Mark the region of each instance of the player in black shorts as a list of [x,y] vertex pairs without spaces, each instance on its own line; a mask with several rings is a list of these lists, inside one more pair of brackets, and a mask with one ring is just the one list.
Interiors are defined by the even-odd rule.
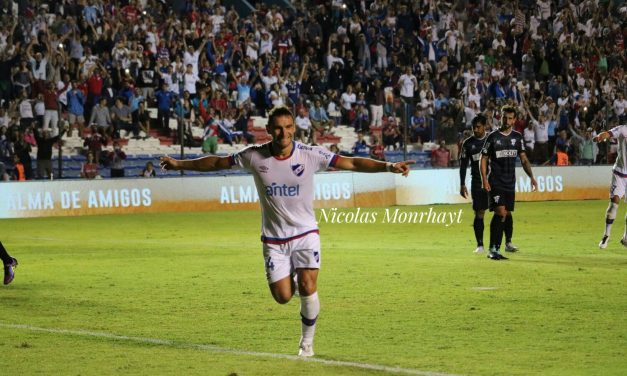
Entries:
[[468,195],[468,191],[465,184],[467,167],[471,165],[471,196],[475,215],[473,225],[477,246],[474,253],[482,253],[484,250],[483,243],[484,221],[484,215],[489,205],[489,197],[487,192],[482,188],[480,167],[481,151],[486,139],[486,134],[485,127],[487,120],[483,114],[479,114],[473,118],[472,123],[473,136],[468,137],[462,144],[460,159],[460,195],[466,199]]
[[0,258],[3,262],[4,268],[4,284],[7,285],[13,281],[14,277],[14,268],[18,265],[17,260],[9,255],[4,247],[0,241]]
[[513,220],[511,214],[514,210],[516,175],[515,177],[516,159],[519,158],[526,174],[530,177],[533,191],[537,190],[537,183],[533,175],[532,169],[526,154],[522,135],[512,129],[516,119],[516,111],[514,107],[504,106],[501,110],[501,127],[487,136],[486,141],[482,150],[482,155],[480,164],[483,188],[489,193],[490,201],[490,211],[495,212],[490,224],[490,246],[488,258],[495,260],[508,259],[499,252],[504,231],[506,236],[506,250],[512,252],[518,249],[510,243],[513,230]]

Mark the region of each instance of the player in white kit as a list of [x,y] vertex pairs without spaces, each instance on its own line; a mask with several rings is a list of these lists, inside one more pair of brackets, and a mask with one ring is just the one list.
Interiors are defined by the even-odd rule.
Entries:
[[[612,170],[612,178],[610,190],[610,202],[606,214],[606,221],[605,232],[599,244],[599,248],[604,249],[607,247],[613,223],[616,217],[619,204],[621,198],[625,197],[627,182],[627,146],[626,142],[627,134],[627,125],[620,125],[601,133],[592,139],[595,142],[603,142],[610,138],[614,138],[618,140],[618,154]],[[626,225],[624,235],[620,241],[623,246],[627,247],[627,215],[626,218]]]
[[313,208],[314,190],[314,173],[328,167],[359,172],[386,172],[400,173],[407,176],[414,161],[406,161],[394,163],[377,161],[369,158],[352,158],[339,156],[322,147],[305,145],[294,140],[295,128],[293,115],[287,107],[279,106],[270,112],[266,128],[273,140],[267,143],[248,147],[228,157],[207,156],[191,160],[177,160],[167,156],[161,157],[161,168],[168,170],[214,171],[239,166],[252,172],[259,197],[262,214],[261,236],[266,273],[271,294],[277,303],[284,304],[290,301],[297,289],[300,296],[301,329],[302,335],[299,346],[299,356],[313,356],[313,342],[316,320],[321,309],[317,292],[317,280],[321,259],[319,233]]

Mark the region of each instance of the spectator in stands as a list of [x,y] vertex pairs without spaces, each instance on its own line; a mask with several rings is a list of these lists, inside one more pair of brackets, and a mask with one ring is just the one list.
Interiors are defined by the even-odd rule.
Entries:
[[169,130],[169,122],[171,109],[173,104],[175,100],[175,93],[169,90],[167,82],[164,80],[161,86],[161,90],[155,91],[155,97],[157,101],[157,128],[164,130]]
[[[459,143],[459,133],[458,128],[455,124],[453,118],[447,114],[443,114],[444,115],[440,120],[440,124],[438,125],[437,134],[440,140],[445,142],[446,147],[449,151],[450,161],[452,166],[456,166],[458,159]],[[460,100],[459,103],[463,105]]]
[[18,155],[14,153],[13,158],[13,167],[12,180],[17,181],[25,181],[26,179],[25,173],[24,170],[24,166],[21,161]]
[[594,132],[593,128],[589,127],[585,130],[585,134],[583,137],[577,133],[577,132],[571,125],[570,130],[573,138],[577,140],[578,151],[579,159],[579,164],[582,165],[589,166],[595,163],[597,152],[598,154],[597,144],[593,142]]
[[370,110],[371,112],[370,117],[372,121],[371,125],[375,127],[382,127],[383,107],[385,103],[385,90],[382,85],[382,81],[379,79],[375,79],[374,83],[371,87],[368,98],[369,97],[368,101],[370,104]]
[[150,115],[146,109],[146,105],[145,101],[140,101],[138,105],[138,109],[132,113],[133,127],[135,129],[142,130],[145,134],[144,139],[150,138]]
[[351,124],[351,122],[348,115],[357,99],[356,95],[353,91],[353,88],[350,84],[346,87],[346,91],[342,94],[340,98],[342,117],[342,124]]
[[145,166],[145,167],[140,175],[141,177],[150,178],[156,177],[156,171],[155,171],[153,163],[150,161],[148,161]]
[[[33,101],[29,97],[28,91],[23,90],[25,91],[21,91],[21,99],[19,103],[20,128],[20,129],[24,130],[30,127],[34,120],[34,116]],[[41,126],[41,124],[38,125]]]
[[31,144],[25,141],[25,136],[24,132],[17,131],[16,134],[14,144],[14,152],[19,158],[24,167],[24,171],[25,179],[29,180],[33,179],[32,163],[32,159],[30,155],[32,149]]
[[202,151],[203,153],[216,154],[218,147],[218,138],[219,128],[216,119],[212,117],[205,123],[203,135]]
[[86,179],[92,179],[99,178],[98,168],[98,164],[95,158],[93,153],[89,152],[87,155],[87,160],[81,164],[80,177]]
[[63,127],[59,134],[51,138],[50,130],[44,130],[38,129],[38,132],[35,133],[35,137],[37,142],[37,175],[38,179],[45,179],[52,178],[53,171],[52,170],[52,150],[54,145],[61,140],[61,138],[67,129]]
[[298,113],[295,119],[296,131],[295,138],[299,140],[304,143],[316,143],[316,138],[314,129],[310,120],[306,108],[301,108]]
[[386,150],[395,150],[403,146],[403,141],[402,136],[397,126],[395,118],[391,116],[389,117],[387,122],[384,126],[382,133],[383,141],[384,146]]
[[83,134],[85,122],[84,113],[84,109],[86,98],[83,92],[78,87],[78,81],[74,81],[71,89],[67,92],[66,96],[66,100],[68,108],[68,119],[70,126],[69,135],[71,136],[73,127],[78,127],[78,136],[83,138]]
[[124,161],[127,157],[125,153],[122,149],[118,141],[114,141],[113,146],[113,150],[109,152],[110,170],[110,175],[112,178],[125,177],[125,170]]
[[59,112],[58,94],[56,90],[53,82],[48,82],[43,89],[43,96],[45,108],[45,111],[43,123],[43,129],[46,130],[50,127],[54,135],[58,134]]
[[87,148],[87,154],[91,153],[94,157],[95,161],[103,165],[108,165],[109,161],[108,154],[101,154],[102,150],[108,143],[108,139],[105,133],[105,129],[94,124],[90,129],[90,135],[85,138],[83,146]]
[[377,160],[384,161],[386,160],[385,155],[385,148],[380,137],[373,135],[371,138],[372,144],[367,146],[370,150],[370,158]]
[[99,99],[98,104],[92,109],[90,118],[89,123],[91,125],[95,125],[100,128],[104,129],[107,134],[111,136],[114,130],[110,113],[109,109],[107,106],[107,98],[103,97]]
[[319,132],[323,135],[331,130],[335,125],[333,121],[329,118],[326,111],[322,105],[320,99],[316,98],[313,105],[309,110],[309,118],[315,131]]
[[450,151],[447,147],[446,143],[443,139],[439,144],[439,147],[433,150],[431,154],[431,166],[438,168],[449,167],[449,163],[451,159],[451,155]]
[[362,132],[358,132],[357,135],[357,139],[354,144],[352,148],[352,151],[353,155],[363,155],[367,153],[368,153],[368,145],[364,138],[364,133]]
[[128,132],[132,132],[135,139],[139,139],[139,128],[138,124],[133,123],[132,113],[130,107],[124,103],[124,99],[121,97],[116,97],[115,101],[115,105],[110,109],[111,120],[113,125],[113,138],[115,139],[120,138],[120,130],[124,130]]
[[352,123],[356,133],[357,132],[368,132],[370,123],[369,114],[368,110],[364,104],[358,104],[355,113],[355,118]]

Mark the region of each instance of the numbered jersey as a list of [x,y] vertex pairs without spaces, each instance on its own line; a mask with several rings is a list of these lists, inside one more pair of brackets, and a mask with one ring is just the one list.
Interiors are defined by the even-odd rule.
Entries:
[[259,197],[262,214],[262,239],[263,243],[283,244],[311,233],[318,232],[313,206],[314,192],[314,173],[335,165],[338,156],[322,147],[305,145],[299,142],[294,142],[292,152],[289,157],[282,159],[271,156],[271,143],[248,147],[230,157],[231,165],[244,168],[252,172]]
[[519,132],[512,130],[509,134],[504,134],[500,131],[495,131],[488,135],[482,150],[482,154],[489,157],[489,165],[488,180],[492,188],[502,189],[508,191],[515,191],[516,176],[515,178],[516,159],[523,153],[525,153],[523,138]]
[[481,187],[480,158],[482,154],[481,153],[483,147],[486,140],[485,135],[483,138],[479,139],[474,136],[471,136],[464,140],[462,144],[460,159],[461,160],[467,159],[471,167],[471,185],[473,188],[477,187]]

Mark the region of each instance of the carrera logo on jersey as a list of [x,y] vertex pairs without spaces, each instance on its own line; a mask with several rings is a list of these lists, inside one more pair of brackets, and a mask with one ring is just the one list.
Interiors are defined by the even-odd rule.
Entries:
[[294,174],[299,177],[304,173],[304,165],[300,164],[295,164],[297,165],[291,165],[291,168]]
[[267,166],[263,165],[261,166],[259,166],[258,171],[261,173],[267,173],[269,169]]
[[306,150],[310,151],[314,149],[313,148],[309,146],[301,144],[298,144],[297,148],[302,150]]
[[496,157],[498,158],[502,158],[517,157],[517,150],[499,150],[501,151],[496,151]]
[[299,196],[299,192],[300,186],[298,185],[293,186],[289,186],[285,184],[279,186],[276,182],[269,186],[265,186],[266,195],[270,197],[292,197]]

